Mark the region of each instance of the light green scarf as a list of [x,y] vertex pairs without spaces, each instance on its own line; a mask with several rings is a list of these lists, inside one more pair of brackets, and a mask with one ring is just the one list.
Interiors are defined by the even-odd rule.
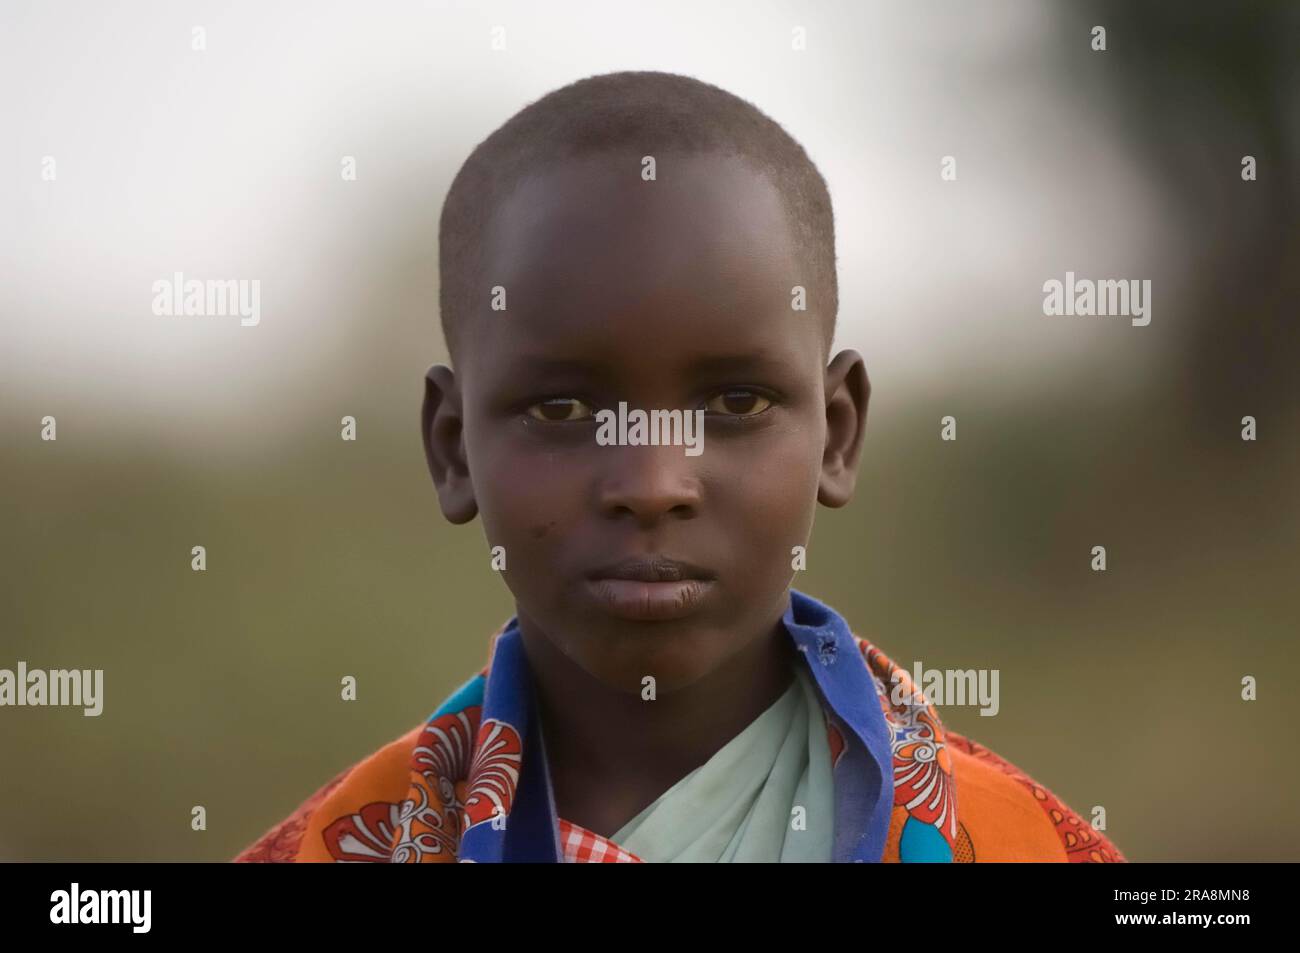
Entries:
[[797,664],[795,680],[783,696],[702,765],[685,776],[611,837],[614,842],[648,862],[827,862],[831,860],[834,809],[829,744],[821,700],[804,665]]

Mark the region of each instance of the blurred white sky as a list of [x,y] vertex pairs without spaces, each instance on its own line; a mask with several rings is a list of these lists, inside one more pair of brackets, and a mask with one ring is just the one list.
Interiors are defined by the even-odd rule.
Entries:
[[[77,407],[107,427],[126,418],[185,444],[257,417],[273,433],[321,407],[323,388],[337,394],[396,376],[410,393],[441,349],[437,323],[437,221],[449,180],[473,146],[523,105],[579,77],[622,69],[657,69],[694,75],[751,100],[800,140],[828,179],[837,216],[841,311],[838,344],[863,350],[875,384],[897,394],[956,376],[1003,374],[1048,379],[1066,364],[1106,350],[1115,379],[1143,377],[1165,331],[1175,326],[1176,289],[1157,285],[1153,325],[1137,330],[1124,319],[1050,319],[1041,315],[1042,282],[1072,269],[1084,277],[1145,278],[1177,258],[1177,236],[1099,103],[1079,96],[1057,62],[1062,36],[1048,3],[611,3],[5,2],[0,9],[0,121],[7,134],[0,156],[0,309],[3,337],[0,397],[25,418]],[[236,317],[175,319],[153,315],[151,283],[178,271],[197,278],[257,278],[262,284],[262,323],[245,328]],[[958,182],[940,182],[940,158],[957,156]],[[338,175],[343,155],[356,156],[357,182]],[[806,27],[808,50],[791,51],[793,27]],[[504,25],[507,50],[492,51],[490,30]],[[41,180],[43,156],[57,160],[57,181]],[[206,51],[190,49],[195,25],[206,30]]]

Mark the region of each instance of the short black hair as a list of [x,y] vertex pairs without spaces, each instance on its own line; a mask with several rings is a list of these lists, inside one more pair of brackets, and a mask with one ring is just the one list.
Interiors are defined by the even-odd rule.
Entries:
[[443,332],[450,356],[456,355],[464,317],[485,305],[489,294],[481,282],[486,232],[493,211],[526,176],[558,160],[632,147],[644,155],[670,151],[737,155],[768,176],[779,190],[798,252],[812,279],[805,283],[808,308],[822,311],[827,351],[834,333],[838,304],[833,210],[826,182],[801,145],[774,121],[749,102],[718,87],[691,77],[658,71],[624,71],[587,77],[555,90],[521,109],[475,148],[455,176],[442,208],[439,233],[440,311]]

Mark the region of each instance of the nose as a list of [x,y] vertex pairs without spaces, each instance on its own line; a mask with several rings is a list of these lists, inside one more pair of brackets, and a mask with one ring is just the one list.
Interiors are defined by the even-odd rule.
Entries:
[[685,455],[682,446],[667,445],[601,446],[600,451],[609,454],[609,461],[598,492],[601,515],[613,519],[632,519],[642,526],[651,526],[664,519],[691,519],[698,515],[701,498],[701,482],[697,470],[697,458]]

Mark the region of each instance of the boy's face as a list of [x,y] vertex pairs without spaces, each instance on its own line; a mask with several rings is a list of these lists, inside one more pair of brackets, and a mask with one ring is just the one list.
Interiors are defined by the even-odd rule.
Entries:
[[[808,287],[808,310],[792,309],[794,285],[809,286],[777,192],[763,176],[731,157],[658,155],[657,181],[643,181],[639,156],[589,156],[539,171],[497,208],[486,240],[482,308],[462,323],[457,373],[435,366],[428,374],[424,427],[428,459],[446,517],[459,523],[481,514],[489,547],[504,547],[506,582],[514,596],[525,640],[543,638],[588,674],[621,691],[640,692],[644,675],[655,676],[658,691],[672,691],[704,677],[778,625],[795,573],[793,547],[807,545],[817,502],[842,506],[852,494],[869,389],[859,355],[844,351],[827,368],[819,289]],[[596,410],[618,410],[620,400],[631,410],[705,410],[701,453],[689,456],[682,445],[600,445]],[[642,558],[687,563],[676,580],[673,568],[617,565]],[[505,310],[490,308],[492,287],[505,288]]]

